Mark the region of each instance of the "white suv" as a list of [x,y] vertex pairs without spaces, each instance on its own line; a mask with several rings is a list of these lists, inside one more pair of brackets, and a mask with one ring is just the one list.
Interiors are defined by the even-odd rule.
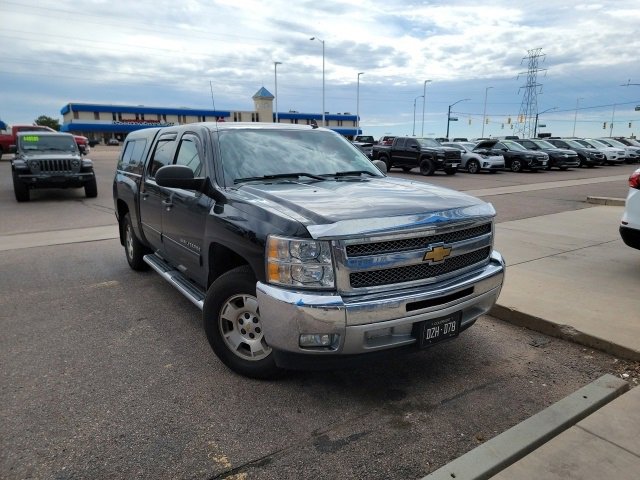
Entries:
[[625,208],[621,222],[620,229],[620,234],[624,243],[633,248],[640,249],[640,168],[629,176],[629,183],[630,189],[626,199]]

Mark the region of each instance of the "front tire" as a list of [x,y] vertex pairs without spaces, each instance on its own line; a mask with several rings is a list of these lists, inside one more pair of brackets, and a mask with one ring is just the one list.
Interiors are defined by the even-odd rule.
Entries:
[[146,270],[150,267],[144,262],[143,257],[148,251],[136,236],[131,221],[130,213],[126,213],[123,219],[124,239],[125,243],[124,245],[127,262],[132,269],[138,271],[142,271]]
[[245,265],[226,272],[213,282],[207,292],[203,309],[204,327],[210,346],[221,361],[229,368],[237,373],[252,378],[267,379],[276,377],[282,371],[276,366],[273,353],[264,336],[256,293],[256,279],[250,267]]
[[13,179],[13,184],[15,197],[17,202],[28,202],[30,199],[30,193],[29,189],[19,178],[17,174],[14,171],[12,175]]
[[84,185],[85,194],[87,198],[93,198],[97,197],[98,194],[97,189],[97,183],[95,178],[93,178]]
[[435,168],[433,161],[430,159],[426,158],[421,161],[419,166],[420,170],[420,173],[425,176],[430,176],[434,174]]
[[475,174],[480,172],[480,163],[476,160],[469,160],[469,162],[467,162],[467,169],[469,173]]
[[512,160],[510,168],[512,172],[521,172],[523,168],[521,160],[515,159],[513,160]]

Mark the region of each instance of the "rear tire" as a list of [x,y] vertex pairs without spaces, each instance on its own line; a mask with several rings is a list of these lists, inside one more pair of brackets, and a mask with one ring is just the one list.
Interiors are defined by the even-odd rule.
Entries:
[[144,262],[143,257],[148,251],[136,236],[132,224],[130,214],[126,213],[122,221],[122,225],[124,236],[124,245],[127,262],[132,269],[138,271],[142,271],[146,270],[150,267]]
[[248,377],[262,379],[270,379],[276,377],[283,372],[276,366],[273,353],[264,337],[256,293],[256,279],[250,267],[245,265],[231,270],[222,275],[212,283],[207,292],[203,309],[204,327],[210,346],[221,361],[229,368],[235,372]]
[[12,175],[13,179],[13,184],[15,197],[17,202],[28,202],[30,199],[30,193],[29,189],[19,178],[17,174],[14,171]]
[[420,173],[425,176],[430,176],[434,174],[435,168],[433,161],[430,159],[426,158],[421,161],[419,166],[420,170]]
[[97,189],[97,183],[95,177],[94,178],[87,182],[84,186],[85,194],[87,198],[93,198],[97,197],[98,194]]

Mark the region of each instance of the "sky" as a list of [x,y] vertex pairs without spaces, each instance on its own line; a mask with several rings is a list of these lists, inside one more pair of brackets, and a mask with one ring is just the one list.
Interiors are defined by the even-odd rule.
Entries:
[[[117,0],[0,0],[0,119],[8,124],[29,123],[42,114],[62,120],[60,109],[69,102],[200,108],[253,111],[252,96],[263,86],[275,95],[275,62],[283,63],[277,66],[277,103],[280,112],[321,113],[322,107],[323,40],[324,44],[325,110],[331,113],[359,113],[362,132],[377,137],[387,134],[445,137],[448,110],[451,105],[450,137],[503,136],[517,134],[523,98],[535,99],[528,122],[538,113],[539,132],[587,137],[640,135],[640,5],[637,0],[593,1],[491,1],[449,0],[437,1],[367,0],[185,0],[179,1],[147,0],[125,1]],[[535,78],[527,76],[530,52],[538,53]]]

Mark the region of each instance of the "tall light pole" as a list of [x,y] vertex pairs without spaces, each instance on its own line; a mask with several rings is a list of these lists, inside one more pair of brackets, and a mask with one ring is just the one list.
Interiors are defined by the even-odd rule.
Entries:
[[322,48],[322,122],[324,128],[326,126],[325,117],[325,44],[324,40],[322,40],[316,37],[311,37],[310,39],[311,41],[316,40],[322,43]]
[[486,119],[486,110],[487,100],[488,90],[494,88],[491,86],[485,88],[484,107],[483,111],[482,128],[481,138],[484,138],[484,131]]
[[360,76],[364,74],[364,72],[359,72],[357,75],[357,106],[356,111],[357,109],[356,129],[356,135],[360,135],[359,124],[359,92]]
[[424,117],[425,113],[426,95],[426,84],[431,82],[431,80],[426,80],[424,81],[423,90],[423,96],[422,94],[423,99],[422,118],[421,137],[424,136]]
[[448,106],[448,110],[447,127],[446,136],[447,140],[449,136],[449,127],[450,121],[451,107],[456,105],[456,104],[464,101],[468,101],[471,99],[467,98],[465,99],[463,99],[459,100],[452,104]]
[[613,107],[612,117],[610,127],[610,137],[612,137],[612,135],[614,120],[615,114],[616,104],[614,104]]
[[282,64],[282,62],[275,61],[274,64],[275,89],[275,122],[279,124],[278,111],[278,102],[277,71],[277,66]]
[[413,104],[413,127],[412,136],[415,136],[415,132],[416,116],[416,102],[418,98],[423,98],[423,95],[422,95],[415,97]]
[[537,135],[538,119],[539,115],[543,114],[550,111],[557,109],[559,107],[552,107],[542,112],[536,113],[535,119],[534,130],[534,139]]
[[572,136],[575,137],[575,132],[577,119],[577,115],[579,103],[583,98],[579,97],[576,102],[576,107],[574,116],[574,120],[573,131]]

